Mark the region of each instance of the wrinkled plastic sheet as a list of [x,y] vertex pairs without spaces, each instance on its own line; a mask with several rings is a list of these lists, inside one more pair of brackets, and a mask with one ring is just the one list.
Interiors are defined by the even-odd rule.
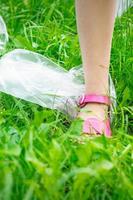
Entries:
[[[84,93],[85,89],[84,80],[83,70],[82,66],[74,67],[68,71],[58,65],[42,55],[28,50],[20,49],[16,49],[12,51],[7,53],[0,58],[0,91],[33,103],[35,103],[43,107],[52,109],[56,109],[62,112],[68,114],[72,118],[76,117],[78,112],[78,106],[77,104],[80,96]],[[2,17],[0,17],[0,50],[4,49],[5,46],[8,41],[8,35],[5,23]],[[109,76],[109,92],[113,103],[111,107],[111,112],[113,109],[116,105],[116,94],[114,85],[110,75]],[[121,9],[122,7],[119,0],[118,4],[117,15],[121,15],[121,13],[125,10],[125,6]]]
[[[31,102],[36,103],[44,107],[53,109],[57,109],[69,114],[70,116],[75,117],[77,113],[77,103],[79,96],[83,94],[85,89],[84,84],[83,73],[83,69],[81,66],[75,67],[68,71],[61,67],[60,67],[48,59],[41,55],[27,50],[18,49],[8,53],[1,58],[0,63],[0,89],[1,91]],[[114,86],[110,77],[110,85],[111,89],[110,93],[112,97],[116,98]]]
[[133,6],[133,1],[131,0],[116,0],[117,2],[116,16],[120,17],[123,13],[124,12],[128,9],[128,8]]
[[8,41],[8,35],[6,26],[4,21],[2,17],[0,15],[0,50],[3,50],[5,46]]

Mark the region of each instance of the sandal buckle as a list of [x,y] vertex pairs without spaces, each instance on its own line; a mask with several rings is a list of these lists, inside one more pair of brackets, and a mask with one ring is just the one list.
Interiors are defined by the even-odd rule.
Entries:
[[79,98],[78,103],[78,105],[81,109],[83,107],[85,103],[84,104],[85,96],[83,93]]
[[85,95],[84,94],[80,97],[79,102],[81,104],[83,104],[84,103]]

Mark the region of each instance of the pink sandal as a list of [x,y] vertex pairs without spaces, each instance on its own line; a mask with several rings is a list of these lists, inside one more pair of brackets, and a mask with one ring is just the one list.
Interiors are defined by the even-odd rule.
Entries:
[[[106,119],[102,121],[103,120],[98,119],[94,116],[89,116],[83,123],[83,133],[84,133],[89,135],[88,131],[91,127],[95,130],[97,135],[99,135],[103,134],[107,137],[111,137],[110,119],[111,118]],[[111,101],[109,97],[107,96],[92,94],[88,95],[85,95],[81,96],[79,100],[78,105],[81,109],[83,107],[88,103],[97,103],[104,104],[109,106],[111,103]]]

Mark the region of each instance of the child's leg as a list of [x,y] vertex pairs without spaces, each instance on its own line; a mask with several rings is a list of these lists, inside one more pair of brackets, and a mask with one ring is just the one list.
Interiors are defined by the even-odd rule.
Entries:
[[[86,94],[94,93],[99,94],[108,95],[108,78],[110,58],[111,43],[115,17],[116,5],[116,0],[76,0],[76,4],[77,24],[78,30],[81,49],[83,64],[85,79],[85,90]],[[103,119],[105,115],[104,111],[106,107],[105,105],[93,104],[87,104],[85,108],[89,108],[92,112],[98,116]],[[85,114],[80,113],[79,115],[84,118],[86,118]]]

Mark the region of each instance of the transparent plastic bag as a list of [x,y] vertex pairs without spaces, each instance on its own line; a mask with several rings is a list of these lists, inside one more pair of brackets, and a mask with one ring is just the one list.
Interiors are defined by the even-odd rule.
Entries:
[[[60,67],[48,59],[41,55],[27,50],[17,49],[6,54],[1,58],[0,63],[0,91],[1,91],[19,98],[41,105],[41,106],[53,109],[57,109],[63,112],[68,113],[71,117],[75,117],[77,113],[77,103],[79,96],[84,93],[84,86],[83,69],[81,66],[75,67],[68,71],[61,67]],[[110,79],[110,85],[111,89],[110,94],[114,100],[116,96],[115,91],[111,78]]]
[[121,16],[123,13],[125,11],[129,8],[127,7],[132,7],[133,5],[133,1],[131,0],[117,0],[117,5],[116,14],[117,16]]
[[8,41],[8,35],[6,26],[2,17],[0,15],[0,50],[3,50],[5,46]]
[[[39,105],[47,108],[60,110],[61,112],[66,113],[72,118],[77,117],[78,108],[77,103],[80,95],[84,93],[85,88],[84,81],[83,70],[82,66],[74,67],[68,71],[61,67],[56,64],[47,58],[37,53],[30,51],[21,49],[17,49],[8,53],[1,57],[0,62],[0,91],[31,102],[35,103]],[[3,49],[8,40],[8,36],[4,20],[0,16],[0,49]],[[115,90],[114,85],[109,74],[110,96],[112,99],[113,103],[111,107],[111,112],[116,105],[116,94]],[[120,6],[121,4],[117,6],[122,10],[117,10],[117,14],[119,14],[123,11]]]

